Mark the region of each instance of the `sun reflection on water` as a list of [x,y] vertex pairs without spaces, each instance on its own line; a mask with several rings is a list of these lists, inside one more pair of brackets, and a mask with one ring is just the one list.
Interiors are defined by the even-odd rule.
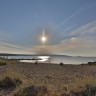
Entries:
[[[32,63],[37,62],[48,62],[50,58],[50,56],[36,56],[34,59],[34,60],[20,60],[20,62],[27,62],[31,63],[34,62]],[[37,60],[35,60],[35,59],[36,59]]]

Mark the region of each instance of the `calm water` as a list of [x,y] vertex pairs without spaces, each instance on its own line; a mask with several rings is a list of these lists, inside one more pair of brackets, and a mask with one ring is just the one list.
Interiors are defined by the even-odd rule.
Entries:
[[[61,56],[57,55],[53,55],[55,56],[10,56],[7,58],[12,58],[23,59],[21,58],[26,59],[30,59],[34,58],[38,59],[36,58],[42,59],[37,61],[40,62],[46,62],[47,64],[47,62],[59,64],[61,62],[65,63],[66,64],[79,64],[86,63],[90,61],[93,61],[91,62],[96,61],[96,57],[77,57],[67,56],[63,56],[59,55]],[[36,62],[36,60],[22,60],[19,62]]]

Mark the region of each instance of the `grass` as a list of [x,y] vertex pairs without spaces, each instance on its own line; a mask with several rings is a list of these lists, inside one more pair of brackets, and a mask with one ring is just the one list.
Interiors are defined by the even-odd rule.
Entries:
[[[10,95],[11,96],[43,96],[47,95],[52,96],[87,96],[96,96],[96,66],[94,65],[88,66],[90,65],[83,65],[85,66],[79,65],[67,65],[63,64],[64,66],[57,65],[51,64],[37,64],[21,63],[15,61],[12,65],[11,63],[10,65],[9,60],[6,66],[0,66],[0,76],[1,80],[5,80],[3,79],[7,77],[6,76],[10,77],[13,81],[17,79],[22,81],[22,85],[18,88],[19,87],[15,88],[15,93]],[[34,92],[33,91],[37,93],[35,95],[31,95],[34,94],[30,92]],[[47,94],[43,95],[45,94],[41,92],[45,92]],[[7,95],[3,95],[1,96],[5,96]],[[25,95],[26,94],[28,95]],[[82,95],[79,95],[80,94]]]

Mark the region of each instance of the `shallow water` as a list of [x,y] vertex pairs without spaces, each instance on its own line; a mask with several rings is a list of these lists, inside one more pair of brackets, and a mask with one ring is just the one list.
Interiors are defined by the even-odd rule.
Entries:
[[8,56],[8,58],[13,58],[20,59],[24,58],[22,59],[34,59],[32,58],[38,59],[38,58],[42,60],[20,60],[20,62],[36,62],[36,61],[40,62],[44,62],[49,63],[49,62],[52,63],[60,64],[58,63],[62,62],[66,64],[79,64],[86,63],[91,61],[92,62],[96,61],[96,57],[79,57],[67,56],[59,55],[45,56],[38,56],[32,55],[34,56]]

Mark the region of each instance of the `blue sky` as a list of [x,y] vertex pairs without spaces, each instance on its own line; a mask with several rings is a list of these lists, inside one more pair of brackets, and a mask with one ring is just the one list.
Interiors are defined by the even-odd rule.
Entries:
[[[75,56],[96,56],[96,42],[95,44],[96,38],[96,0],[0,0],[0,53],[28,53],[32,54],[40,52],[42,53],[44,51],[45,53],[62,54],[70,55]],[[42,48],[42,44],[41,40],[42,32],[43,28],[45,30],[45,34],[47,38],[47,41],[43,50]]]

